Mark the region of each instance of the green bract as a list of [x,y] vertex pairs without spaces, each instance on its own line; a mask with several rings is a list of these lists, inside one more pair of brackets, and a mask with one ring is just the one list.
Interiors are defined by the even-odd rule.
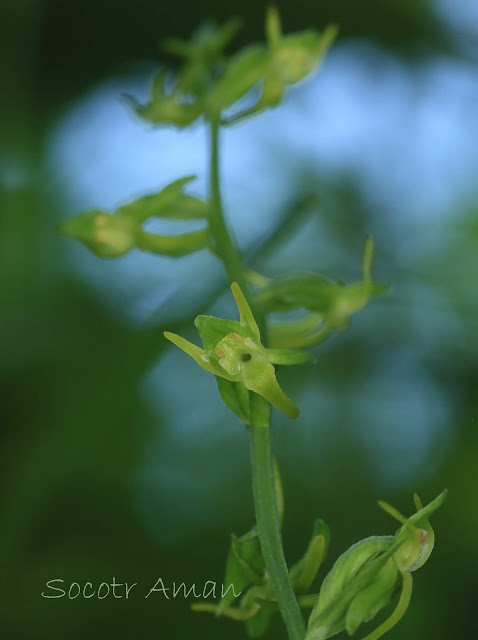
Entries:
[[[233,536],[227,560],[225,577],[223,582],[226,593],[217,605],[205,602],[192,605],[193,610],[213,613],[217,616],[223,616],[243,622],[250,637],[260,637],[266,632],[272,616],[279,610],[267,575],[257,532],[254,528],[240,538]],[[295,592],[303,601],[303,607],[309,606],[309,596],[304,596],[314,580],[325,557],[329,539],[329,531],[323,520],[317,519],[314,524],[313,532],[303,557],[289,569],[289,576]]]
[[317,602],[310,616],[306,640],[326,640],[345,629],[351,636],[361,624],[372,619],[385,606],[390,603],[401,583],[402,593],[397,607],[388,620],[368,636],[367,640],[376,640],[397,623],[404,613],[410,600],[412,585],[411,572],[422,566],[429,556],[433,548],[434,536],[428,517],[442,504],[446,496],[446,490],[427,506],[423,508],[418,497],[415,495],[415,503],[418,510],[411,518],[406,519],[393,508],[385,503],[379,503],[386,511],[404,523],[395,536],[374,536],[356,543],[339,558],[323,582]]
[[256,393],[293,419],[299,415],[299,410],[280,388],[276,378],[273,363],[287,365],[304,363],[313,359],[308,353],[300,351],[272,349],[265,348],[261,342],[259,329],[251,310],[242,292],[237,284],[233,283],[231,287],[240,315],[240,321],[225,320],[209,316],[197,316],[195,323],[202,339],[204,350],[177,335],[169,332],[164,332],[165,337],[188,354],[205,370],[231,383],[235,383],[236,387],[225,386],[219,381],[219,389],[227,406],[248,423],[249,391]]
[[99,210],[89,211],[60,225],[60,232],[81,242],[101,258],[114,258],[122,256],[134,248],[153,253],[174,257],[179,257],[209,247],[209,229],[205,229],[188,233],[175,235],[168,235],[148,233],[142,229],[141,223],[152,217],[180,220],[207,218],[208,212],[208,204],[181,191],[195,176],[187,176],[170,184],[158,193],[142,197],[117,209],[112,215]]

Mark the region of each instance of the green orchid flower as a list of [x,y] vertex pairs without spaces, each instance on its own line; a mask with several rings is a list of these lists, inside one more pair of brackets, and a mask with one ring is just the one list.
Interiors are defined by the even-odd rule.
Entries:
[[191,102],[188,92],[189,87],[185,87],[183,83],[177,78],[171,88],[169,84],[169,72],[165,69],[161,69],[154,77],[152,84],[150,102],[142,104],[129,94],[125,94],[124,98],[139,117],[155,125],[171,124],[181,128],[185,127],[191,124],[201,116],[203,112],[202,105],[198,102]]
[[190,42],[170,37],[165,43],[164,49],[183,60],[179,73],[173,76],[167,69],[160,70],[153,79],[150,100],[144,105],[128,94],[125,98],[139,117],[155,125],[172,124],[180,128],[188,126],[205,114],[206,108],[205,96],[211,85],[211,79],[223,65],[224,50],[240,26],[240,22],[234,19],[227,22],[221,27],[217,28],[212,25],[206,25],[197,31]]
[[363,622],[373,619],[380,610],[391,602],[397,590],[402,589],[396,608],[387,620],[363,640],[376,640],[398,623],[407,608],[412,594],[412,572],[421,567],[430,556],[434,545],[434,534],[428,519],[433,512],[440,507],[447,495],[445,491],[424,508],[418,496],[414,496],[417,512],[408,519],[388,504],[379,501],[381,508],[404,524],[394,536],[372,536],[355,544],[340,556],[324,580],[316,603],[310,616],[306,640],[326,640],[346,629],[351,636]]
[[219,111],[230,107],[256,86],[260,86],[260,95],[252,107],[223,120],[223,124],[233,124],[267,108],[276,106],[281,100],[287,88],[299,82],[316,70],[323,56],[336,38],[337,30],[336,26],[330,26],[321,33],[310,30],[283,37],[279,14],[276,8],[270,7],[266,17],[266,44],[254,44],[242,50],[231,59],[222,75],[207,97],[209,103],[215,111]]
[[350,316],[363,308],[372,300],[388,291],[390,287],[374,283],[372,276],[372,266],[374,251],[373,239],[369,238],[365,242],[362,261],[362,281],[350,284],[331,281],[318,274],[308,274],[267,281],[260,288],[255,301],[267,312],[286,312],[294,310],[307,310],[307,314],[301,318],[271,325],[270,334],[272,345],[308,347],[322,340],[330,331],[343,329],[347,326]]
[[280,349],[267,349],[261,342],[260,331],[245,297],[236,282],[231,287],[240,315],[240,322],[201,315],[196,318],[195,324],[199,331],[204,348],[200,348],[178,335],[165,331],[165,337],[193,358],[202,368],[216,376],[221,394],[227,405],[248,424],[249,391],[265,398],[271,404],[292,418],[299,416],[299,410],[283,391],[276,378],[274,364],[283,365],[301,364],[313,360],[311,355],[303,351]]
[[338,32],[337,27],[331,25],[322,33],[312,30],[305,31],[283,37],[279,13],[275,7],[270,7],[267,13],[266,20],[266,32],[269,56],[268,66],[264,80],[263,92],[257,108],[278,104],[282,98],[285,90],[288,86],[298,83],[317,69],[321,59],[336,37]]
[[148,233],[140,225],[151,217],[176,220],[194,220],[207,218],[209,204],[182,191],[196,176],[187,176],[169,184],[157,193],[146,195],[121,206],[111,214],[98,210],[89,211],[61,224],[59,228],[60,232],[77,240],[89,248],[93,253],[102,258],[116,258],[124,255],[134,248],[153,253],[173,257],[180,257],[210,247],[210,236],[208,228],[181,234],[169,235]]

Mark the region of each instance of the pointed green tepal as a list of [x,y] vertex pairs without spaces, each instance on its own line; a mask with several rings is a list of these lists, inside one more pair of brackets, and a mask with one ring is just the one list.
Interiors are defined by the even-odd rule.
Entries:
[[231,284],[231,289],[239,311],[240,317],[240,322],[241,326],[248,329],[253,335],[258,342],[260,342],[260,332],[256,321],[249,306],[245,297],[238,284],[235,282]]
[[204,350],[178,335],[167,331],[164,331],[164,337],[170,341],[190,356],[204,369],[209,372],[232,381],[233,378],[225,374],[225,373],[214,361],[209,358],[207,352]]
[[165,337],[189,355],[204,369],[218,377],[236,384],[225,386],[218,382],[219,389],[226,405],[247,423],[248,401],[244,394],[252,392],[261,396],[275,407],[294,419],[298,416],[299,410],[280,388],[272,362],[280,364],[296,364],[308,361],[310,357],[302,352],[287,350],[267,350],[261,342],[259,328],[245,297],[237,283],[233,283],[231,287],[239,312],[239,322],[207,316],[197,316],[195,323],[199,331],[204,348],[203,349],[170,332],[164,332]]

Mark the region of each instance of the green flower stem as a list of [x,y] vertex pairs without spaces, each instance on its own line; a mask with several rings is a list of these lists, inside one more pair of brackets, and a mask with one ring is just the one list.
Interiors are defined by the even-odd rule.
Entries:
[[208,220],[214,251],[224,264],[229,281],[237,283],[244,294],[249,304],[251,304],[246,275],[239,252],[233,242],[231,234],[226,225],[223,213],[219,174],[219,118],[212,118],[211,123],[211,147],[210,184],[210,201],[211,205]]
[[[277,509],[270,437],[269,410],[256,421],[252,421],[250,429],[251,437],[253,488],[257,525],[266,567],[277,603],[287,629],[290,640],[305,640],[305,627],[301,612],[291,584],[283,550]],[[214,251],[223,263],[230,282],[237,282],[254,312],[254,307],[250,298],[246,273],[239,253],[232,240],[224,219],[219,178],[219,131],[220,117],[211,119],[210,210],[208,221]],[[258,322],[265,345],[266,337],[264,315],[256,312],[255,316]]]
[[252,423],[250,429],[251,435],[253,490],[257,525],[263,554],[272,589],[289,635],[290,640],[304,640],[305,632],[303,617],[290,581],[288,570],[283,551],[279,520],[277,512],[270,441],[270,425],[257,425]]

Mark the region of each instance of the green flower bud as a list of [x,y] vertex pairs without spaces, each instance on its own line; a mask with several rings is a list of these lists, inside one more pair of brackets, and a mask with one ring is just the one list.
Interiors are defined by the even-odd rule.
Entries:
[[358,542],[340,556],[324,580],[316,603],[310,616],[306,640],[326,640],[346,629],[351,636],[361,624],[374,618],[377,613],[391,601],[400,585],[402,590],[398,605],[388,620],[366,638],[376,640],[398,622],[405,612],[410,600],[412,588],[411,572],[420,567],[428,558],[433,547],[434,536],[427,517],[442,504],[446,496],[444,492],[423,509],[417,495],[415,501],[418,512],[407,520],[396,510],[385,503],[379,503],[387,512],[404,523],[395,536],[374,536]]
[[60,233],[70,236],[84,244],[99,257],[106,258],[114,258],[119,257],[127,253],[135,246],[137,237],[138,227],[135,222],[126,217],[109,215],[97,210],[85,213],[60,225],[59,229]]
[[[347,628],[347,613],[361,592],[348,597],[346,589],[353,581],[361,570],[392,547],[394,540],[392,536],[373,536],[355,544],[340,557],[324,580],[320,592],[319,597],[310,617],[309,624],[308,640],[325,640]],[[375,588],[376,583],[384,582],[388,585],[383,594],[383,599],[391,598],[395,582],[398,577],[398,568],[389,557],[386,563],[375,571],[364,585],[361,591]],[[367,607],[361,610],[363,614],[363,620],[368,615],[370,607],[368,602]],[[357,617],[357,607],[355,606],[352,615],[355,624]],[[382,572],[386,573],[386,577],[382,576]]]
[[226,404],[247,423],[248,402],[244,398],[244,389],[262,396],[271,404],[293,418],[298,416],[299,410],[281,389],[277,381],[273,364],[296,364],[312,360],[309,354],[292,350],[266,349],[261,342],[259,329],[251,310],[238,284],[234,283],[231,288],[240,314],[240,321],[225,320],[207,316],[197,316],[195,323],[202,339],[204,350],[177,335],[169,332],[164,332],[165,337],[192,357],[204,369],[219,378],[238,385],[238,395],[235,399],[232,385],[220,383],[219,388]]

